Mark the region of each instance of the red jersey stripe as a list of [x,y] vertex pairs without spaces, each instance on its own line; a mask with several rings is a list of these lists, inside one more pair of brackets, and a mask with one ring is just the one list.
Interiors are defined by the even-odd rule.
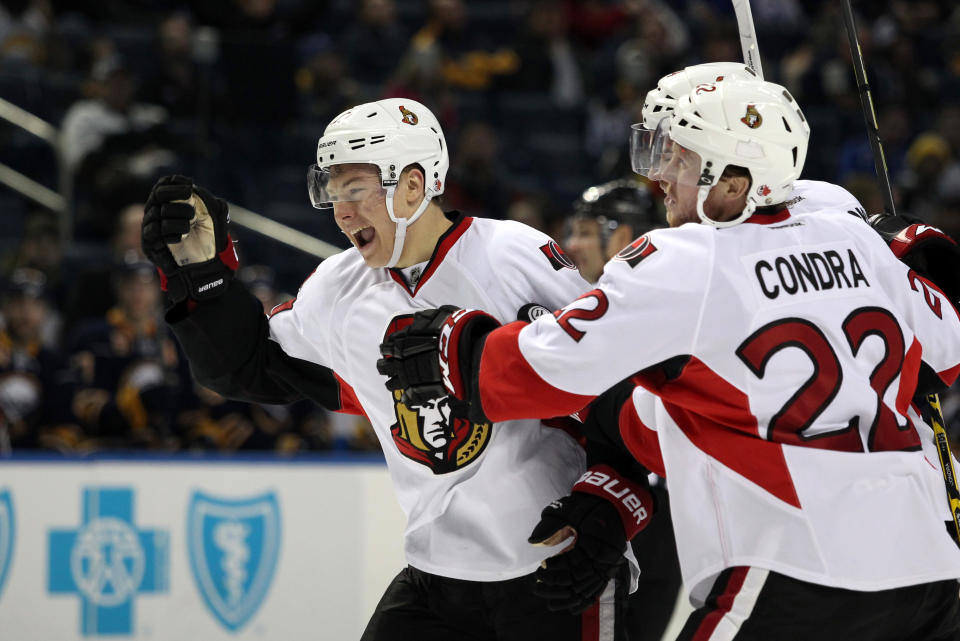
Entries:
[[730,610],[737,595],[742,588],[748,572],[749,567],[735,567],[728,578],[727,584],[722,593],[717,599],[717,607],[705,616],[697,630],[691,638],[691,641],[708,641],[722,619]]
[[751,413],[747,396],[696,358],[692,356],[679,376],[666,382],[658,382],[653,376],[647,377],[640,375],[636,379],[640,384],[661,396],[666,410],[684,433],[698,448],[783,501],[795,507],[801,506],[780,444],[760,438],[756,417]]
[[359,401],[353,388],[337,374],[333,372],[339,388],[340,406],[339,412],[347,414],[367,416]]
[[529,324],[517,321],[506,325],[490,333],[483,348],[479,370],[479,388],[484,414],[493,421],[529,418],[550,417],[575,413],[589,403],[594,397],[569,393],[554,387],[542,379],[531,367],[521,353],[518,344],[518,333]]

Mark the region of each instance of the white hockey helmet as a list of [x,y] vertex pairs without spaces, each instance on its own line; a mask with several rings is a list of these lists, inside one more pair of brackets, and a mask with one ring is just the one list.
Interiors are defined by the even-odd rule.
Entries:
[[690,66],[660,78],[657,87],[647,92],[642,109],[642,122],[632,125],[630,142],[632,167],[634,172],[642,174],[649,170],[649,160],[634,153],[634,149],[651,147],[654,133],[660,121],[672,114],[678,99],[688,94],[699,84],[739,80],[756,80],[757,76],[745,63],[716,62]]
[[745,63],[723,62],[715,62],[690,66],[660,78],[656,88],[647,92],[642,110],[643,126],[647,129],[653,131],[661,119],[671,114],[679,98],[689,93],[695,86],[705,83],[716,83],[726,80],[757,79],[756,74]]
[[[308,190],[312,205],[318,208],[332,207],[334,202],[358,199],[345,194],[338,194],[328,189],[331,167],[344,164],[372,164],[378,169],[389,216],[396,225],[394,248],[388,267],[393,267],[400,258],[407,227],[415,222],[426,209],[431,199],[443,193],[449,164],[449,157],[444,135],[437,119],[427,107],[412,99],[390,98],[352,107],[333,119],[318,142],[317,151],[317,163],[308,169]],[[398,218],[393,211],[393,195],[402,170],[417,163],[423,168],[425,178],[425,197],[416,211],[408,218]]]
[[[650,149],[637,148],[637,155],[650,159],[650,168],[645,174],[653,179],[690,180],[699,187],[696,209],[701,221],[719,227],[735,225],[750,216],[756,208],[783,202],[791,196],[793,182],[801,174],[807,151],[810,128],[797,103],[783,86],[760,80],[742,80],[734,82],[704,83],[679,99],[670,118],[659,123]],[[728,166],[739,166],[749,170],[751,181],[744,210],[732,220],[721,222],[710,219],[703,211],[703,205],[710,191]],[[678,178],[677,159],[684,157],[684,152],[695,152],[687,155],[687,163],[692,158],[697,166],[682,173],[688,178]]]

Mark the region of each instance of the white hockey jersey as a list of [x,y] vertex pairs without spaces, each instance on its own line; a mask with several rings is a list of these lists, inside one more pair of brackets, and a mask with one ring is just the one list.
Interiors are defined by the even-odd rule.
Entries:
[[652,470],[666,473],[683,578],[694,603],[700,603],[719,571],[732,566],[756,566],[822,585],[869,591],[960,577],[960,551],[944,531],[946,496],[939,468],[922,452],[916,412],[910,405],[922,360],[949,386],[960,373],[960,315],[937,289],[896,259],[883,241],[854,216],[816,212],[796,215],[785,209],[724,230],[691,223],[676,229],[653,231],[635,241],[608,264],[596,288],[560,310],[529,325],[515,323],[488,335],[479,370],[482,408],[493,420],[574,411],[610,386],[633,374],[637,383],[656,395],[635,392],[636,415],[622,434],[630,450]]
[[554,241],[539,232],[519,223],[460,217],[442,239],[413,287],[395,270],[368,268],[354,248],[325,260],[302,286],[297,298],[270,316],[270,335],[288,355],[331,368],[340,380],[346,407],[365,414],[373,425],[383,449],[399,502],[406,514],[405,550],[408,563],[423,571],[460,579],[484,581],[509,579],[533,572],[544,558],[558,550],[534,547],[526,541],[546,504],[567,493],[585,467],[584,451],[569,434],[535,420],[520,420],[502,424],[471,424],[448,399],[411,408],[399,401],[400,392],[388,393],[376,368],[380,344],[387,334],[403,326],[404,320],[390,322],[396,316],[446,304],[482,309],[504,322],[514,321],[521,306],[534,302],[555,309],[588,288]]

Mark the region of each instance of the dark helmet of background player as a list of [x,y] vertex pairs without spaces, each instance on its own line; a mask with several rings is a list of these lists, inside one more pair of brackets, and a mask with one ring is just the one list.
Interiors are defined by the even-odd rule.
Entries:
[[573,213],[568,217],[563,236],[564,249],[576,265],[585,279],[592,282],[598,279],[605,263],[634,239],[653,228],[663,226],[662,219],[655,205],[654,199],[646,186],[640,181],[633,179],[621,179],[589,187],[573,205]]
[[593,218],[599,223],[601,236],[605,244],[609,241],[612,233],[621,225],[629,225],[633,234],[626,242],[652,229],[663,226],[663,221],[655,205],[654,199],[647,187],[641,182],[631,179],[619,179],[587,188],[573,206],[573,218]]

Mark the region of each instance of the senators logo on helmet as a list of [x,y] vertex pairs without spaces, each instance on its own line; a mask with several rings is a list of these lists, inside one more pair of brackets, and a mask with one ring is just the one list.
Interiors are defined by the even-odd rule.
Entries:
[[419,120],[415,113],[405,108],[404,106],[400,105],[399,109],[402,115],[402,121],[406,124],[412,125],[416,125]]
[[755,129],[761,126],[763,121],[762,117],[754,105],[751,104],[747,106],[745,116],[740,119],[740,121],[751,129]]

